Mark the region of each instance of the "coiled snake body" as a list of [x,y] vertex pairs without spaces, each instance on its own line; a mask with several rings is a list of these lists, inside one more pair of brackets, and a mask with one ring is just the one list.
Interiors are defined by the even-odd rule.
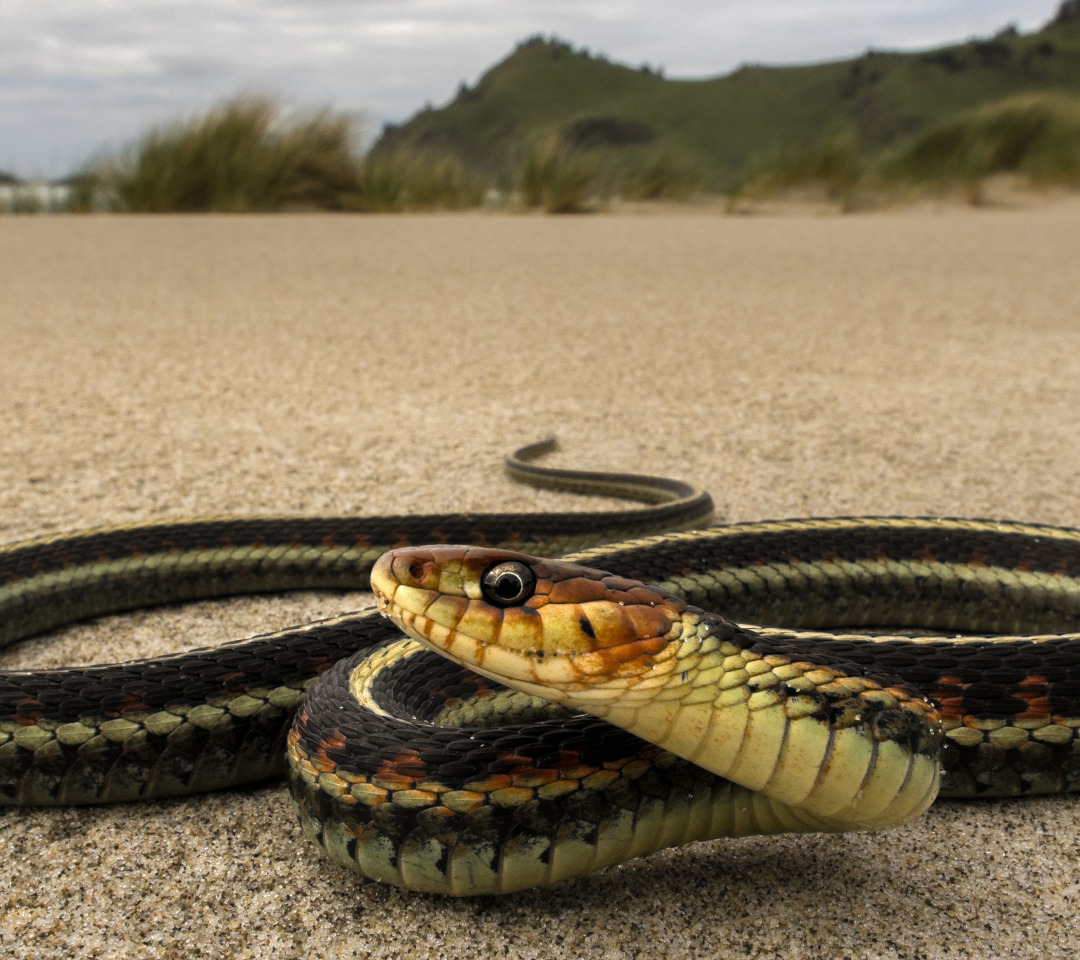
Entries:
[[[11,642],[75,620],[145,605],[237,593],[319,587],[363,587],[378,557],[372,580],[380,604],[415,640],[375,613],[353,614],[214,648],[131,663],[0,674],[0,802],[19,804],[97,803],[190,793],[277,775],[288,753],[290,785],[303,828],[335,858],[367,876],[418,890],[459,895],[512,890],[552,882],[687,840],[761,832],[874,828],[906,821],[943,796],[1006,796],[1080,789],[1080,606],[1080,531],[982,521],[875,518],[787,521],[670,531],[707,522],[712,502],[701,492],[667,479],[547,470],[524,462],[550,449],[550,442],[523,448],[507,465],[526,482],[654,501],[642,510],[608,513],[281,520],[218,520],[136,525],[0,547],[0,641]],[[628,529],[663,534],[599,546],[558,562],[534,558],[624,538]],[[474,667],[454,667],[426,645]]]

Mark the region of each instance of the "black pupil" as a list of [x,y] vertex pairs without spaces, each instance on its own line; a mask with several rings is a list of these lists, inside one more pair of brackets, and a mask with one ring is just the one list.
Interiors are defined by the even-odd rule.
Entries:
[[505,561],[490,568],[482,577],[482,589],[486,600],[498,606],[509,606],[523,602],[531,595],[536,583],[536,576],[528,565],[515,561]]
[[522,591],[522,582],[520,577],[516,574],[507,572],[498,576],[493,588],[493,592],[502,599],[507,600],[514,600]]

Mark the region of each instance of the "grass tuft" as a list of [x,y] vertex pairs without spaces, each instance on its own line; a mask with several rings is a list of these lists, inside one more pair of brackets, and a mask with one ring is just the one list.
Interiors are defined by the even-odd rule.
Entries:
[[1008,173],[1020,175],[1036,185],[1080,186],[1080,97],[1044,93],[1015,96],[962,113],[923,132],[881,162],[879,173],[884,183],[960,186],[973,204],[981,201],[983,180],[995,174]]
[[131,212],[215,212],[238,213],[307,210],[392,211],[439,208],[456,209],[481,205],[487,184],[468,172],[456,156],[425,153],[361,158],[355,147],[357,138],[351,118],[325,110],[289,117],[270,98],[239,97],[192,119],[153,130],[120,156],[91,165],[73,180],[70,210],[107,210]]
[[487,187],[486,181],[472,172],[454,155],[425,152],[416,155],[403,153],[366,159],[360,169],[361,208],[372,212],[435,209],[455,210],[479,207],[483,202]]
[[985,203],[984,182],[997,174],[1011,174],[1035,186],[1080,186],[1080,97],[1061,93],[1040,93],[1014,96],[959,113],[911,137],[898,149],[876,155],[861,154],[853,132],[828,139],[808,150],[751,166],[729,193],[728,208],[734,211],[743,200],[751,202],[811,186],[823,187],[826,196],[846,210],[904,195],[916,196],[929,190],[957,190],[971,204]]
[[104,189],[107,207],[134,212],[263,212],[294,208],[355,209],[357,202],[355,139],[351,120],[326,111],[285,119],[279,106],[263,97],[240,97],[193,119],[151,131],[126,153],[89,174]]
[[517,183],[523,206],[530,209],[540,206],[548,213],[579,213],[589,210],[595,198],[602,167],[596,156],[570,149],[557,137],[549,137],[535,142],[526,150],[518,170]]
[[671,147],[650,153],[630,169],[623,184],[623,195],[629,200],[683,200],[700,188],[703,176],[697,164],[683,151]]
[[752,163],[728,193],[728,207],[733,210],[740,200],[752,201],[805,188],[817,188],[823,190],[827,199],[839,203],[843,210],[854,210],[856,190],[865,174],[866,163],[860,154],[858,142],[854,131],[848,130],[825,139],[802,151],[791,152],[774,159]]

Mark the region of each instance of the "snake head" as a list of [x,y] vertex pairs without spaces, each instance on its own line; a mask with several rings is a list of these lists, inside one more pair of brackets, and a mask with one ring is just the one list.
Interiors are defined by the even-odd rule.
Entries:
[[673,643],[679,640],[686,603],[661,590],[602,571],[573,564],[546,560],[506,550],[460,546],[400,548],[382,555],[371,573],[371,584],[380,610],[413,638],[486,676],[550,699],[560,700],[589,691],[620,690],[655,672]]

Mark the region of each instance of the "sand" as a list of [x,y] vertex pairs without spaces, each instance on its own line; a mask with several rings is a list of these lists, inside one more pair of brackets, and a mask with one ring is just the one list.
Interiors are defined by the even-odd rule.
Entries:
[[[1015,209],[733,218],[690,210],[570,219],[482,214],[396,217],[2,218],[0,230],[0,540],[147,518],[220,514],[552,509],[578,500],[517,487],[499,474],[502,452],[554,430],[563,442],[554,462],[683,476],[710,489],[722,520],[869,513],[1002,517],[1080,526],[1077,439],[1080,422],[1080,202],[1067,200]],[[1080,927],[1080,803],[1076,797],[938,804],[919,822],[884,834],[758,838],[690,845],[544,891],[461,902],[414,895],[359,880],[323,858],[299,832],[282,782],[181,800],[88,809],[0,811],[0,954],[15,957],[673,957],[1072,957]],[[212,603],[108,619],[6,651],[3,667],[113,660],[215,642],[357,607],[365,597],[321,595]]]

